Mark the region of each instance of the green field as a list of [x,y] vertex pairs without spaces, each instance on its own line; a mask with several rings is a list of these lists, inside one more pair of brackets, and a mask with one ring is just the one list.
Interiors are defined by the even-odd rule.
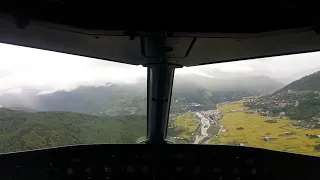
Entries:
[[171,125],[173,127],[171,131],[169,128],[169,133],[168,131],[169,136],[173,136],[183,138],[184,140],[191,141],[192,138],[195,134],[197,130],[198,126],[198,125],[195,119],[195,114],[190,112],[189,113],[177,114],[171,114],[170,117],[170,127]]
[[[296,127],[292,125],[295,121],[291,120],[279,119],[272,117],[263,117],[258,114],[251,114],[245,113],[244,101],[236,101],[236,102],[221,104],[216,107],[223,113],[223,117],[220,122],[226,130],[226,132],[221,133],[219,139],[214,139],[209,143],[214,144],[231,144],[246,143],[248,146],[289,152],[309,155],[320,156],[320,151],[316,150],[316,146],[320,144],[320,138],[310,139],[305,134],[320,134],[320,129],[309,129]],[[262,139],[265,137],[273,137],[276,139],[267,142]],[[279,135],[286,132],[291,132],[296,133],[292,135],[282,136]],[[276,123],[272,123],[264,122],[271,119],[276,120]],[[239,128],[244,128],[240,131]]]

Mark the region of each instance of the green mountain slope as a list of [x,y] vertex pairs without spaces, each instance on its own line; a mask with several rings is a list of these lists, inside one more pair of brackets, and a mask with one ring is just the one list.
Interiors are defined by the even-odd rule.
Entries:
[[298,91],[306,90],[315,91],[320,90],[320,71],[314,73],[304,77],[298,80],[291,83],[280,90],[277,93],[289,90]]
[[138,137],[145,136],[146,130],[146,117],[134,115],[128,116],[96,116],[77,113],[65,112],[34,112],[34,113],[12,110],[4,108],[0,108],[0,153],[37,149],[69,145],[84,144],[117,143],[135,143]]
[[141,114],[146,114],[146,84],[127,84],[123,85],[113,84],[113,85],[94,87],[86,86],[80,87],[72,91],[60,91],[50,94],[42,95],[38,95],[36,99],[37,103],[36,109],[40,109],[42,111],[62,111],[77,112],[89,114],[104,115],[114,115],[116,116],[120,115]]
[[305,127],[316,128],[320,128],[320,71],[312,74],[295,81],[281,89],[269,95],[261,97],[246,103],[247,106],[254,109],[257,109],[261,114],[271,116],[285,116],[295,120],[299,120],[296,125],[300,125]]
[[186,75],[175,76],[175,80],[173,84],[172,98],[171,109],[172,113],[181,112],[194,111],[201,110],[214,109],[216,104],[223,102],[230,101],[234,101],[242,99],[243,97],[260,95],[272,92],[282,87],[282,84],[270,78],[263,76],[244,76],[225,78],[215,78],[207,77],[195,74],[190,74]]

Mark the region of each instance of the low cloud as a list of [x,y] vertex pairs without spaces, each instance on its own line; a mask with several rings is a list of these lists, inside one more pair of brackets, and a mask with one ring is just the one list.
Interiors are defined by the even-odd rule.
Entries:
[[0,92],[12,93],[12,89],[23,88],[37,88],[45,91],[62,90],[71,90],[83,85],[91,85],[93,86],[102,85],[108,82],[135,83],[139,77],[146,77],[147,72],[145,67],[129,65],[90,58],[53,52],[4,44],[0,44],[0,85]]
[[[50,93],[59,90],[71,90],[81,86],[100,86],[109,83],[121,82],[122,83],[135,83],[139,78],[147,76],[147,69],[144,67],[124,64],[66,54],[4,44],[0,44],[0,93],[20,93],[22,89],[33,88],[41,90],[40,94]],[[176,74],[198,74],[214,78],[234,73],[265,75],[277,79],[284,79],[289,82],[320,69],[320,52],[281,56],[251,60],[206,65],[193,67],[181,68],[176,70]]]

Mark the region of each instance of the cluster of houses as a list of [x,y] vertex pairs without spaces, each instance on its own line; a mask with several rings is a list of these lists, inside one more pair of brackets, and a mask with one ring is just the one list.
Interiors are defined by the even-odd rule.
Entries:
[[178,99],[172,99],[172,104],[175,104],[175,108],[180,111],[189,111],[187,112],[199,111],[205,108],[206,106],[202,104],[194,102],[190,102],[184,98],[180,98]]
[[255,114],[253,113],[258,113],[264,116],[277,116],[279,119],[287,114],[284,112],[277,112],[277,114],[275,114],[274,110],[277,109],[277,110],[286,108],[291,107],[295,107],[299,106],[299,102],[298,100],[292,101],[279,100],[278,98],[275,98],[269,101],[261,101],[261,102],[257,100],[245,101],[248,103],[249,107],[250,105],[254,107],[253,110],[246,110],[246,113]]
[[314,94],[319,95],[320,95],[320,91],[315,91]]
[[248,144],[246,143],[237,143],[233,145],[237,146],[248,146]]
[[215,122],[219,120],[222,119],[222,115],[220,111],[218,110],[209,110],[207,111],[206,111],[202,114],[205,116],[209,119],[210,119],[210,123],[217,123]]
[[[266,142],[269,142],[277,139],[274,137],[269,137],[267,136],[262,139]],[[287,136],[294,135],[297,133],[293,132],[285,132],[279,135],[280,136]]]
[[177,136],[172,138],[175,138],[173,139],[184,140],[184,138],[183,137],[179,137]]
[[201,104],[197,103],[190,103],[189,107],[190,106],[194,107],[198,107],[203,106]]
[[245,109],[245,113],[250,114],[254,114],[258,113],[258,110],[251,110],[247,109],[246,111]]
[[287,136],[297,134],[294,132],[285,132],[279,135],[280,136]]
[[263,140],[267,142],[272,141],[276,139],[275,137],[264,137]]
[[284,112],[280,112],[277,114],[275,114],[268,110],[261,109],[257,109],[257,110],[256,112],[263,116],[272,116],[278,119],[288,119],[284,116],[286,116],[286,113]]
[[313,117],[312,119],[306,122],[307,121],[303,121],[299,120],[292,124],[295,126],[299,126],[307,128],[312,128],[310,129],[316,128],[320,128],[320,118],[316,117]]
[[320,138],[320,135],[314,134],[306,134],[307,137],[311,139],[318,138]]
[[[120,114],[123,115],[132,115],[136,113],[137,109],[136,107],[126,107],[123,109],[119,110],[113,109],[109,109],[103,112],[99,112],[97,115],[101,115],[101,116],[103,115],[116,116]],[[97,114],[93,114],[95,115]]]
[[234,110],[228,111],[232,113],[237,112],[242,112],[244,110],[242,109],[236,109]]

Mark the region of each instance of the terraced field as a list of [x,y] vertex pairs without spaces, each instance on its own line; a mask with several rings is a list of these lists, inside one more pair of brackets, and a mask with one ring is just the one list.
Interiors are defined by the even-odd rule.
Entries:
[[[242,105],[244,101],[237,101],[235,102],[222,104],[217,107],[222,112],[223,118],[219,121],[227,131],[222,133],[218,139],[214,139],[209,143],[214,144],[228,144],[237,145],[241,143],[248,146],[289,152],[320,156],[320,150],[316,150],[316,146],[320,144],[320,138],[311,139],[305,135],[308,134],[320,134],[320,129],[309,129],[296,127],[292,125],[295,121],[283,119],[278,119],[271,117],[263,117],[257,113],[251,114],[245,113],[246,108]],[[263,139],[267,137],[276,138],[268,141]],[[275,123],[265,122],[268,120],[275,120]],[[285,133],[289,133],[289,135],[284,135]]]

